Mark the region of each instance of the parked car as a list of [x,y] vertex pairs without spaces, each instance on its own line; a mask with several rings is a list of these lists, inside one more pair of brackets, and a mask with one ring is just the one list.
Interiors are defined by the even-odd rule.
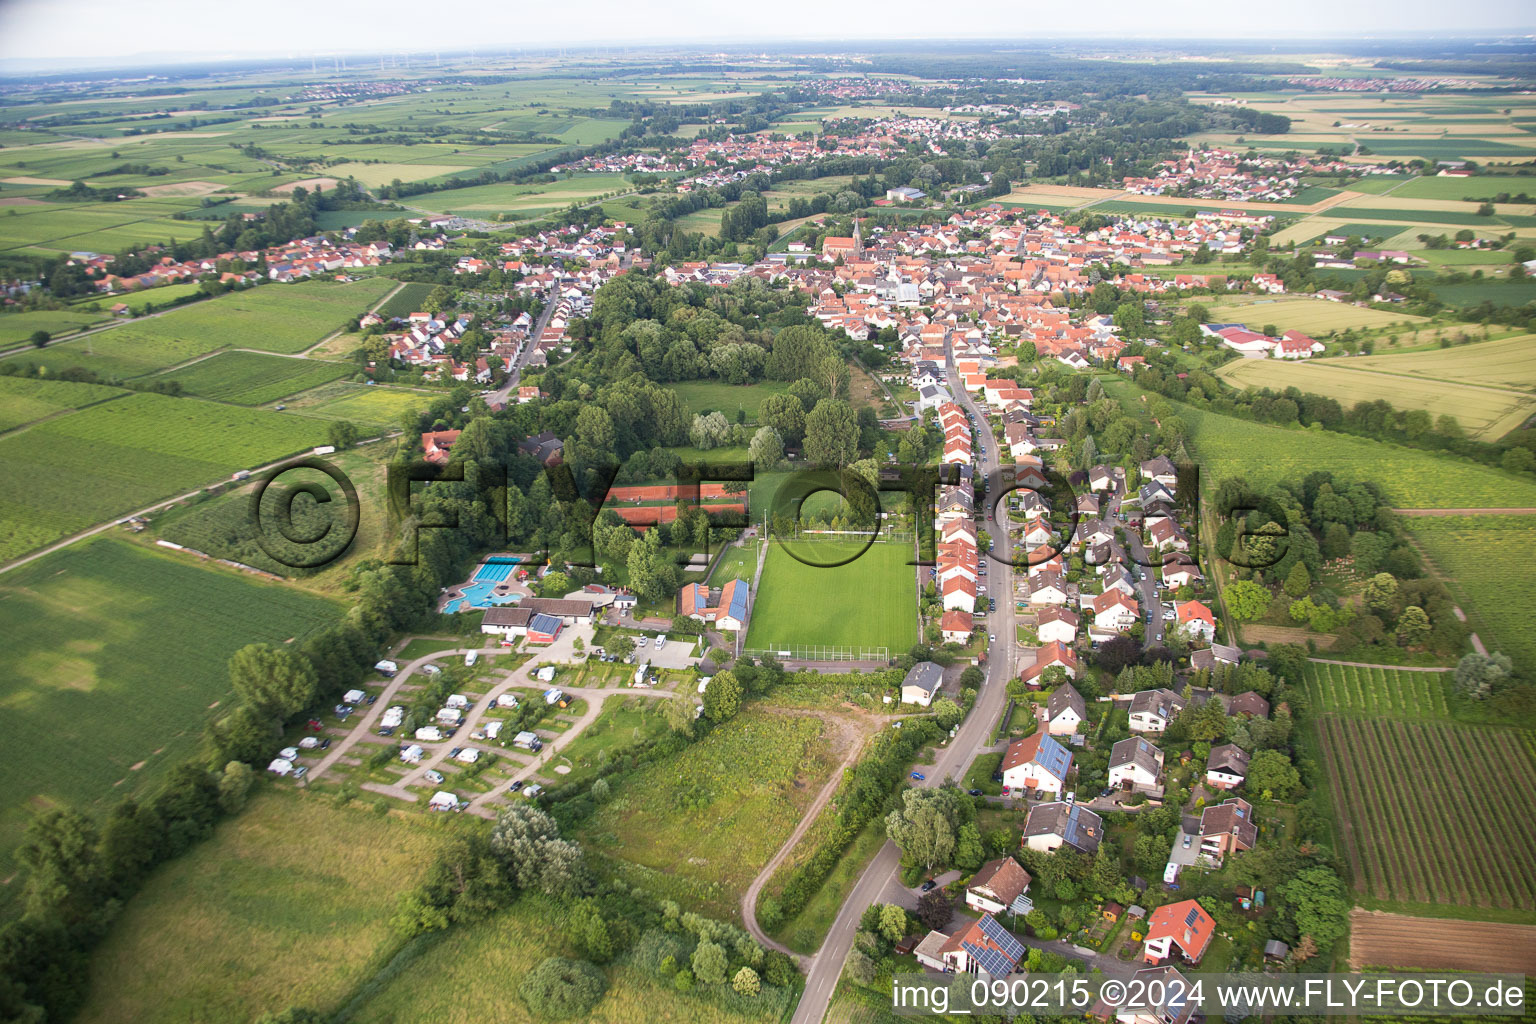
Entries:
[[930,878],[925,881],[920,887],[920,891],[926,893],[936,888],[937,884],[934,879]]
[[989,643],[996,643],[997,639],[995,634],[988,634]]
[[370,706],[376,704],[379,695],[371,694],[366,697],[366,704]]
[[461,747],[456,747],[451,750],[449,756],[452,757],[456,757],[462,752],[463,748]]
[[308,766],[301,765],[294,769],[292,775],[294,779],[301,779],[306,776],[309,770]]
[[1182,847],[1188,849],[1191,845],[1193,836],[1188,833],[1183,834]]
[[1112,787],[1108,787],[1101,791],[1099,795],[1101,798],[1110,797],[1114,791]]
[[1064,802],[1070,805],[1075,803],[1075,791],[1066,791],[1063,796]]
[[434,784],[441,784],[444,780],[444,776],[439,772],[435,770],[428,770],[424,775],[426,780]]
[[318,745],[319,749],[324,750],[328,749],[331,745],[332,741],[329,737],[321,739]]
[[980,789],[973,788],[968,791],[968,795],[974,797],[978,797],[983,795]]
[[340,715],[349,715],[354,710],[351,706],[344,704],[338,704],[333,709],[335,714]]
[[379,729],[379,735],[387,737],[394,735],[395,728],[391,726],[386,726]]
[[517,780],[512,783],[509,788],[509,792],[515,793],[520,791],[524,785],[524,780]]
[[918,781],[923,781],[925,778],[924,774],[914,771],[910,773],[911,779]]

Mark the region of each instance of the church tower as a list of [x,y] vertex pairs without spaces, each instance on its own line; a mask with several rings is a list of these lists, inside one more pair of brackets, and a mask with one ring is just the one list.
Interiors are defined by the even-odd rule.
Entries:
[[859,259],[862,255],[862,246],[860,218],[856,217],[852,235],[853,251],[853,259]]

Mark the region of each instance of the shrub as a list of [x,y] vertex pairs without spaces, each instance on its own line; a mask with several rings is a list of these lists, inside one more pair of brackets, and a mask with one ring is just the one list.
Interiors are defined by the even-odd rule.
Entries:
[[743,966],[732,979],[732,987],[737,994],[745,996],[757,996],[761,990],[761,984],[757,972],[750,967]]
[[606,981],[601,971],[590,963],[558,957],[551,957],[544,960],[525,976],[519,987],[519,992],[531,1012],[552,1019],[573,1017],[587,1013],[602,997],[606,988]]

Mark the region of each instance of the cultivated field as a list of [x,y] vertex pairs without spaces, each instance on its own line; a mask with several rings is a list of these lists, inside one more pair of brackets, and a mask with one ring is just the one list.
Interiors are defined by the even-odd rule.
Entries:
[[776,542],[770,552],[751,614],[747,648],[779,650],[805,644],[886,647],[892,657],[908,650],[917,640],[916,607],[916,569],[906,563],[916,555],[906,542],[876,543],[861,555],[862,542],[842,541],[794,542],[796,553],[821,563],[857,556],[853,562],[830,569],[802,563]]
[[1414,540],[1449,586],[1487,647],[1507,654],[1527,672],[1536,667],[1536,624],[1518,600],[1511,600],[1511,595],[1521,593],[1531,579],[1531,556],[1536,547],[1536,515],[1491,515],[1487,516],[1409,516],[1403,520],[1412,531]]
[[[345,551],[322,547],[320,551],[293,544],[294,562],[315,554],[335,555],[335,559],[315,568],[296,568],[273,559],[257,539],[257,529],[250,516],[249,503],[256,485],[255,481],[212,498],[158,514],[153,523],[154,536],[220,558],[225,558],[276,574],[320,593],[338,593],[357,559],[382,556],[380,549],[388,530],[385,490],[386,464],[393,446],[380,444],[334,453],[324,460],[344,472],[357,489],[359,501],[358,532]],[[294,503],[293,514],[298,532],[314,537],[344,513],[344,497],[331,478],[317,470],[303,468],[286,471],[280,484],[269,488],[263,497],[263,515],[275,517],[269,522],[280,522],[289,487],[311,483],[321,486],[334,500],[321,506],[306,499]],[[287,544],[269,531],[268,544],[281,554]]]
[[240,405],[261,405],[329,382],[354,373],[355,367],[347,364],[300,359],[242,351],[220,353],[185,367],[161,375],[160,379],[179,381],[187,394]]
[[1243,322],[1255,330],[1271,324],[1281,331],[1296,330],[1320,339],[1338,331],[1396,327],[1406,335],[1417,324],[1427,323],[1425,318],[1314,298],[1288,298],[1276,300],[1258,300],[1250,302],[1224,302],[1209,308],[1211,320],[1215,322]]
[[268,285],[180,308],[36,352],[25,352],[10,358],[46,366],[53,371],[72,366],[90,368],[104,377],[134,377],[164,369],[223,348],[244,348],[290,354],[305,350],[362,313],[395,285],[382,277],[344,284],[322,281],[303,282],[291,285]]
[[243,409],[192,399],[140,393],[60,416],[0,438],[0,478],[27,482],[27,486],[0,497],[0,559],[12,558],[82,529],[172,495],[225,479],[234,470],[254,467],[323,443],[326,429],[321,421],[262,410]]
[[[1279,391],[1292,386],[1306,392],[1336,399],[1346,409],[1361,401],[1385,400],[1398,409],[1422,409],[1434,416],[1453,415],[1469,435],[1480,440],[1495,440],[1514,429],[1536,412],[1536,395],[1487,386],[1454,383],[1373,370],[1360,365],[1364,360],[1331,359],[1302,362],[1273,359],[1245,359],[1233,361],[1218,369],[1218,375],[1240,388],[1267,388]],[[1383,356],[1381,360],[1404,360],[1418,354]]]
[[425,408],[438,396],[409,390],[342,383],[335,383],[304,395],[288,405],[288,413],[328,420],[345,420],[353,422],[365,429],[397,429],[404,413]]
[[1356,891],[1363,896],[1385,901],[1536,912],[1536,861],[1525,854],[1536,846],[1536,795],[1529,784],[1536,770],[1520,734],[1506,729],[1325,716],[1317,722]]
[[483,217],[505,212],[516,218],[527,218],[567,207],[573,203],[585,203],[602,194],[626,191],[629,187],[622,174],[583,174],[561,178],[553,182],[523,185],[500,183],[425,194],[411,198],[412,203],[429,210]]
[[[1205,469],[1208,485],[1238,475],[1257,487],[1299,479],[1315,469],[1327,469],[1347,480],[1369,480],[1379,484],[1395,507],[1420,508],[1536,507],[1536,483],[1501,471],[1390,444],[1332,432],[1289,429],[1209,412],[1174,401],[1176,413],[1189,429],[1190,449]],[[1117,388],[1113,382],[1106,388],[1113,394],[1130,396],[1130,388]],[[1139,412],[1140,402],[1128,407]]]
[[106,313],[71,310],[70,309],[0,314],[0,345],[7,346],[25,343],[35,331],[42,330],[56,336],[110,319]]
[[1536,507],[1536,483],[1502,471],[1391,444],[1330,432],[1282,428],[1205,411],[1174,402],[1178,417],[1190,428],[1191,449],[1206,471],[1208,484],[1239,475],[1256,487],[1299,479],[1315,469],[1327,469],[1346,480],[1368,480],[1378,483],[1396,508],[1451,508]]
[[1356,971],[1372,967],[1412,969],[1536,974],[1536,926],[1424,918],[1355,909],[1350,916],[1350,967]]
[[422,305],[436,286],[430,283],[418,282],[409,282],[404,284],[385,301],[378,309],[379,316],[386,318],[404,317],[413,312],[421,311]]
[[205,568],[188,558],[158,553],[105,537],[75,546],[0,576],[0,635],[6,636],[7,670],[0,679],[0,703],[6,708],[12,754],[0,763],[0,877],[10,876],[13,850],[32,811],[63,802],[94,811],[122,796],[151,787],[167,764],[191,752],[204,722],[229,694],[226,660],[239,646],[260,641],[282,644],[327,624],[340,614],[340,606],[308,594],[234,573]]
[[268,352],[291,353],[302,351],[357,317],[395,287],[395,283],[385,278],[369,278],[343,284],[327,281],[307,281],[289,285],[267,286],[228,295],[156,318],[161,331],[185,335],[206,334],[217,340],[217,347],[250,348]]
[[397,942],[388,924],[399,894],[418,882],[453,828],[467,822],[377,815],[363,806],[343,807],[318,797],[285,792],[262,795],[241,815],[220,825],[212,837],[157,872],[127,907],[92,962],[91,988],[77,1022],[183,1022],[189,1020],[247,1020],[298,1005],[329,1013],[378,968]]
[[1420,379],[1512,388],[1536,393],[1536,336],[1524,335],[1442,349],[1438,348],[1398,354],[1379,354],[1350,359],[1350,368],[1415,377]]
[[68,410],[77,409],[126,394],[124,390],[108,386],[51,380],[0,376],[0,432]]
[[1404,671],[1390,668],[1348,666],[1310,662],[1305,665],[1304,686],[1314,713],[1336,713],[1353,716],[1398,718],[1411,720],[1444,721],[1449,714],[1445,691],[1450,673]]
[[819,718],[751,710],[742,712],[672,758],[640,768],[615,780],[612,797],[581,828],[591,850],[614,860],[616,872],[628,876],[624,861],[643,869],[629,880],[657,893],[689,901],[716,917],[735,919],[740,896],[760,868],[790,834],[838,760],[827,727]]

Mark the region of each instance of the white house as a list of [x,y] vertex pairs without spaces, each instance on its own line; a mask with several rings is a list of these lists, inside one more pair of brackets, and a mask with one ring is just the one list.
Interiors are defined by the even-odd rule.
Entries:
[[987,862],[976,872],[966,890],[965,905],[982,913],[996,914],[1010,909],[1027,891],[1032,880],[1030,875],[1012,856]]
[[1048,733],[1054,736],[1069,736],[1074,734],[1087,716],[1085,701],[1072,684],[1066,683],[1053,690],[1045,706],[1045,720]]
[[1169,689],[1142,690],[1134,694],[1129,708],[1129,727],[1133,732],[1146,733],[1162,733],[1170,722],[1185,708],[1186,702],[1180,695]]
[[1250,756],[1238,746],[1229,743],[1211,748],[1207,765],[1206,780],[1213,787],[1227,790],[1236,788],[1242,784],[1245,778]]
[[917,663],[907,672],[901,687],[901,703],[912,703],[927,707],[942,684],[943,670],[938,664],[926,661]]
[[1039,638],[1044,644],[1054,642],[1070,645],[1076,637],[1080,618],[1073,612],[1065,608],[1045,608],[1038,614],[1036,631]]
[[1144,738],[1133,736],[1119,741],[1113,745],[1109,762],[1108,784],[1112,787],[1157,795],[1162,793],[1163,752]]
[[1015,741],[1009,745],[1002,762],[1003,784],[1008,791],[1060,794],[1065,790],[1067,776],[1071,765],[1072,755],[1048,733],[1037,731],[1034,735]]

